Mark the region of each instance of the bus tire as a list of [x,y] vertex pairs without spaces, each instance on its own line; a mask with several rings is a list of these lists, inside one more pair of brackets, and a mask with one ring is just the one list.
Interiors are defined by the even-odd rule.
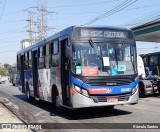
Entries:
[[65,109],[61,106],[60,101],[60,97],[58,93],[57,87],[55,86],[53,86],[52,89],[52,104],[54,109],[59,113],[63,113],[63,109]]
[[31,96],[30,95],[30,91],[29,86],[30,85],[26,84],[26,92],[27,98],[29,102],[33,102],[34,100],[35,99]]
[[146,96],[145,92],[145,88],[143,83],[139,83],[139,97],[144,98]]

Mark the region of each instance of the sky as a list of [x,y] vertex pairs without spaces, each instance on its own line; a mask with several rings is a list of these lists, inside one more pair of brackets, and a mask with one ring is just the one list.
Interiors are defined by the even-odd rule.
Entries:
[[[3,64],[5,63],[14,64],[16,63],[16,54],[21,48],[21,41],[30,37],[27,31],[29,29],[28,24],[28,13],[24,10],[28,9],[34,12],[34,21],[37,21],[37,10],[30,7],[37,7],[40,0],[5,0],[0,0],[0,63]],[[104,13],[108,13],[114,8],[118,6],[120,9],[120,4],[126,1],[131,1],[129,0],[42,0],[40,1],[44,1],[48,11],[51,12],[47,16],[46,21],[48,25],[52,30],[48,31],[48,36],[52,35],[57,32],[70,26],[75,25],[83,25]],[[128,27],[126,28],[137,26],[133,24],[140,24],[141,21],[145,22],[150,21],[153,16],[157,17],[159,15],[160,17],[160,0],[131,0],[136,2],[125,8],[111,15],[107,15],[107,16],[91,24],[92,25],[118,26],[119,27]],[[137,42],[137,50],[138,54],[159,51],[160,43],[155,43]]]

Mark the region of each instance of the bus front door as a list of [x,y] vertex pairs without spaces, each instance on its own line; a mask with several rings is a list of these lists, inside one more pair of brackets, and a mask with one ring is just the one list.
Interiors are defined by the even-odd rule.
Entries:
[[71,102],[70,101],[70,96],[69,81],[69,64],[70,66],[69,59],[69,55],[67,53],[69,52],[67,47],[68,39],[64,39],[66,40],[62,40],[61,43],[61,81],[62,91],[62,95],[63,105],[65,105],[70,106]]
[[33,78],[33,82],[34,96],[39,98],[39,92],[38,79],[38,51],[36,50],[32,52],[32,68]]

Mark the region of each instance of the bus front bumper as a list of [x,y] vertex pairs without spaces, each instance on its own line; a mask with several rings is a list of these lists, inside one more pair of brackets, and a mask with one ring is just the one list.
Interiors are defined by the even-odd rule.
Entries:
[[[87,97],[83,95],[78,93],[79,94],[74,94],[72,97],[72,108],[79,108],[92,107],[96,107],[107,106],[116,105],[131,104],[137,104],[138,102],[139,94],[139,90],[137,90],[133,95],[129,94],[131,95],[124,95],[126,96],[121,95],[122,98],[126,98],[126,100],[123,100],[123,99],[119,101],[120,100],[113,102],[107,102],[107,98],[110,96],[99,96],[91,97]],[[99,101],[95,101],[94,97],[95,98],[99,98],[99,97],[101,98],[97,100]]]

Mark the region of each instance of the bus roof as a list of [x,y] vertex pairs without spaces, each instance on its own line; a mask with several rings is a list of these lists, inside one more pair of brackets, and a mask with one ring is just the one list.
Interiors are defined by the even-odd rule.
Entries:
[[106,26],[98,25],[100,26],[71,26],[55,34],[40,41],[39,41],[32,45],[24,49],[23,49],[18,52],[17,53],[17,54],[21,54],[31,50],[32,49],[33,49],[39,46],[44,45],[44,43],[50,42],[51,41],[59,37],[64,37],[62,36],[68,35],[70,40],[72,37],[72,33],[73,29],[77,27],[82,28],[100,28],[104,29],[103,28],[107,29],[118,30],[131,31],[132,33],[132,30],[125,28],[118,27]]

